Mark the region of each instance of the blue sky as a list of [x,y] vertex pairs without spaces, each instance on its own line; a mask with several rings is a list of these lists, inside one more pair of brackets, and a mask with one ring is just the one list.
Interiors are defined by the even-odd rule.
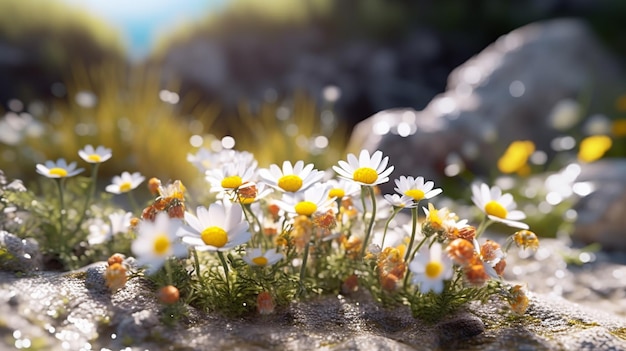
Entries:
[[178,24],[198,19],[212,11],[219,11],[229,0],[57,0],[79,7],[104,19],[120,31],[126,41],[131,58],[139,59],[148,54],[159,35],[175,28]]

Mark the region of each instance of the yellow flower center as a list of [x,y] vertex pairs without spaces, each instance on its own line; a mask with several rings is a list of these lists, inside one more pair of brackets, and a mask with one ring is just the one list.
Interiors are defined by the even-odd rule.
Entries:
[[101,159],[100,155],[96,154],[92,154],[87,157],[88,159],[88,160],[96,162],[101,162]]
[[238,199],[240,203],[240,204],[244,205],[248,205],[254,202],[255,200],[255,198],[247,197],[240,195],[239,194]]
[[308,201],[302,201],[295,205],[295,209],[296,213],[300,215],[309,216],[313,214],[317,209],[317,205],[312,202]]
[[262,256],[260,256],[252,259],[252,262],[259,266],[263,266],[267,265],[268,261],[266,257]]
[[229,189],[233,189],[237,188],[242,185],[242,178],[236,175],[234,176],[229,176],[224,178],[221,182],[221,186],[224,188]]
[[302,187],[303,181],[299,176],[295,175],[285,175],[278,180],[278,186],[282,189],[288,192],[296,192]]
[[501,204],[496,201],[493,201],[493,200],[488,202],[485,206],[485,212],[489,215],[495,216],[496,217],[505,219],[507,215],[507,211]]
[[429,212],[427,220],[430,222],[431,226],[437,229],[441,228],[443,223],[442,218],[438,215],[438,210],[433,207],[429,202]]
[[68,171],[62,168],[55,167],[50,169],[49,172],[50,175],[55,175],[61,177],[66,177],[68,173],[66,172]]
[[405,191],[405,195],[413,198],[415,202],[416,201],[419,201],[424,198],[425,193],[422,190],[418,189],[412,189]]
[[170,240],[168,236],[164,234],[160,234],[155,237],[154,242],[154,252],[158,254],[159,255],[164,255],[168,252],[171,245]]
[[132,185],[131,182],[124,182],[120,184],[119,187],[120,192],[127,192],[131,190],[132,189]]
[[330,190],[329,195],[330,198],[334,197],[338,199],[340,199],[344,197],[345,196],[345,192],[343,189],[339,188],[334,188]]
[[204,243],[208,245],[220,248],[224,246],[228,241],[228,236],[226,231],[221,228],[216,226],[212,226],[205,229],[201,232],[201,237]]
[[378,173],[373,168],[367,167],[361,167],[357,169],[356,169],[353,174],[353,179],[356,181],[366,184],[373,184],[378,178]]
[[442,273],[444,269],[443,265],[441,262],[437,261],[430,261],[425,267],[425,273],[428,278],[433,279],[439,277]]

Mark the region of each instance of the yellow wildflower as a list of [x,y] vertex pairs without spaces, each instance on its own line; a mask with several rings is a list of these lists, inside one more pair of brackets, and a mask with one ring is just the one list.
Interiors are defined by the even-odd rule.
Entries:
[[578,159],[583,162],[592,162],[599,159],[611,148],[612,144],[612,139],[605,135],[594,135],[586,138],[582,140],[579,151],[578,155]]
[[526,140],[524,141],[515,141],[511,143],[505,152],[498,161],[497,165],[499,170],[503,173],[513,173],[517,172],[524,176],[528,171],[527,162],[529,158],[535,150],[535,144],[531,141]]

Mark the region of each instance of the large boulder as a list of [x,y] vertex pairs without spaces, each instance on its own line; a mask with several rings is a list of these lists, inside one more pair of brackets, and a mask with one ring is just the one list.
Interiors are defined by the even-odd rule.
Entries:
[[[455,70],[450,75],[446,92],[437,96],[421,111],[401,108],[381,111],[359,124],[354,130],[350,146],[353,151],[363,148],[371,150],[379,149],[390,156],[390,163],[396,166],[395,175],[421,175],[437,181],[443,178],[448,165],[463,165],[476,175],[487,175],[495,168],[496,162],[510,142],[517,140],[532,140],[538,149],[545,151],[550,157],[552,140],[563,133],[549,118],[557,106],[564,107],[564,101],[587,101],[586,109],[578,112],[587,115],[602,113],[612,107],[614,99],[624,91],[624,73],[614,57],[609,54],[583,21],[573,19],[559,19],[527,25],[504,36]],[[459,173],[458,169],[447,169],[448,175]]]
[[574,208],[577,213],[577,218],[575,228],[572,234],[574,239],[584,244],[599,243],[606,250],[626,251],[626,159],[605,159],[592,163],[582,165],[580,174],[575,181],[588,187],[591,192],[577,202]]

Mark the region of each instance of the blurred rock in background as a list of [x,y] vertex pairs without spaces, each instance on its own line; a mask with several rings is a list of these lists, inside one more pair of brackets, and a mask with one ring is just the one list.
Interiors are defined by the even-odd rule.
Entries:
[[[474,177],[489,177],[507,145],[516,140],[529,140],[551,160],[554,155],[553,140],[579,124],[583,116],[608,115],[614,108],[614,102],[626,89],[623,70],[618,59],[607,50],[583,21],[572,19],[560,19],[531,24],[509,33],[451,72],[446,92],[437,96],[421,111],[406,109],[383,110],[356,126],[351,141],[353,149],[382,150],[396,167],[396,174],[422,175],[440,184],[446,176],[455,176],[466,167]],[[562,114],[566,104],[575,106],[567,119],[571,120],[565,129],[551,115],[558,113]],[[456,164],[458,168],[450,169]]]

